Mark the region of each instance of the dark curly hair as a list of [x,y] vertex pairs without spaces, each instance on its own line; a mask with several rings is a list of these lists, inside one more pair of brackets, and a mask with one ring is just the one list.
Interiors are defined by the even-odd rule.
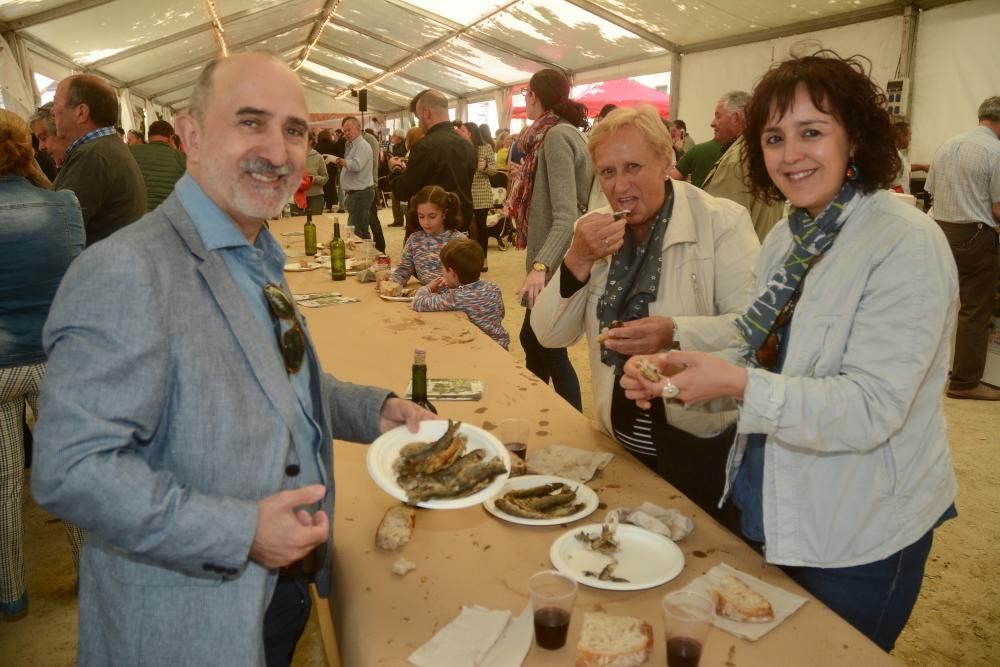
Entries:
[[855,183],[862,192],[868,193],[887,188],[900,169],[900,161],[895,147],[885,93],[866,75],[862,56],[841,57],[833,51],[823,50],[809,56],[784,61],[771,68],[756,85],[745,110],[746,125],[743,132],[745,157],[748,166],[747,183],[753,195],[769,202],[779,202],[785,198],[769,177],[760,138],[774,111],[782,117],[790,110],[799,84],[805,85],[816,108],[835,117],[845,129],[850,145],[854,148],[853,161],[859,173]]
[[418,217],[418,206],[423,203],[430,203],[443,212],[444,226],[446,230],[456,229],[460,226],[461,203],[457,194],[449,192],[439,186],[426,186],[420,190],[409,200],[406,218],[406,228],[412,232],[422,231]]

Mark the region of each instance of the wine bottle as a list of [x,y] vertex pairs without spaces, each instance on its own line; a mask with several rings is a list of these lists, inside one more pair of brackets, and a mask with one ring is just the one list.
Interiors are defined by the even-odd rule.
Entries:
[[304,229],[305,255],[310,256],[316,256],[317,250],[316,225],[313,223],[311,211],[307,211]]
[[340,235],[340,229],[339,220],[335,217],[334,226],[334,235],[330,245],[331,261],[331,276],[334,281],[341,281],[346,279],[346,247],[344,241]]
[[412,368],[412,376],[411,380],[412,390],[412,396],[411,400],[418,405],[436,414],[438,410],[429,402],[427,394],[427,379],[426,350],[420,348],[416,348],[414,354],[414,362]]

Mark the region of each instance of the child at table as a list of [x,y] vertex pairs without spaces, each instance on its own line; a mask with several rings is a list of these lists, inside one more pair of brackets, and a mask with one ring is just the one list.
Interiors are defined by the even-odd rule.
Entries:
[[418,191],[409,201],[407,216],[411,227],[419,226],[420,230],[415,232],[406,240],[399,265],[392,273],[388,280],[404,286],[413,274],[424,286],[442,276],[443,269],[439,257],[442,249],[449,241],[466,238],[465,234],[457,230],[461,210],[458,196],[445,190],[439,186],[427,186]]
[[439,311],[464,311],[471,321],[505,349],[509,349],[510,337],[502,325],[505,309],[500,289],[494,282],[480,279],[484,256],[481,246],[477,242],[465,238],[448,242],[440,252],[440,260],[445,274],[417,291],[412,306],[413,310],[422,312]]

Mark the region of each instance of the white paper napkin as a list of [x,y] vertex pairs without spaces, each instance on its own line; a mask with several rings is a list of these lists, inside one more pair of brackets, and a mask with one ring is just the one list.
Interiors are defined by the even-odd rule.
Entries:
[[478,667],[515,667],[521,665],[531,647],[534,629],[532,608],[529,603],[519,617],[510,620],[506,628],[483,661]]
[[[520,664],[530,647],[532,624],[530,610],[510,624],[511,614],[508,610],[492,610],[477,606],[466,606],[454,620],[435,634],[433,638],[409,656],[409,662],[417,667],[477,667],[488,665],[496,667]],[[527,619],[527,641],[523,640],[525,615]],[[520,650],[520,659],[514,659]]]
[[617,508],[609,512],[607,516],[616,516],[620,522],[636,525],[650,531],[664,536],[675,542],[681,541],[689,535],[694,530],[694,521],[675,508],[664,508],[648,501],[637,507],[630,507]]
[[593,452],[560,445],[550,445],[542,449],[529,453],[526,461],[529,473],[554,475],[585,483],[594,477],[597,471],[607,466],[613,458],[614,454],[603,452]]
[[762,637],[779,625],[807,601],[804,597],[790,593],[781,588],[766,583],[757,578],[736,569],[724,563],[721,563],[687,585],[683,590],[701,593],[711,598],[709,589],[716,587],[721,577],[725,575],[731,575],[743,580],[746,584],[768,599],[774,611],[774,620],[766,623],[749,623],[735,621],[716,615],[713,621],[715,626],[738,637],[754,641]]

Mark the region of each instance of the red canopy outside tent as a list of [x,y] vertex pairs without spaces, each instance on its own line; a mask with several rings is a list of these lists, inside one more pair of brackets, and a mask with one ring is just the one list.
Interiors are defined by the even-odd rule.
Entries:
[[[575,100],[586,105],[588,112],[588,117],[596,117],[604,105],[610,103],[620,106],[633,107],[642,104],[652,104],[663,118],[669,118],[669,95],[630,79],[622,79],[578,86]],[[526,119],[526,108],[522,106],[515,106],[512,111],[512,118]]]

